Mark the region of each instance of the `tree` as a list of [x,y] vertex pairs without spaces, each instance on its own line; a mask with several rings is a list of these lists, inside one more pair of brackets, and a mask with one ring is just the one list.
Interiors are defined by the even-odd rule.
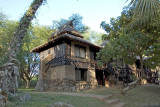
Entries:
[[25,13],[23,17],[20,19],[19,24],[17,28],[11,43],[5,55],[8,60],[6,60],[5,64],[4,64],[0,67],[1,73],[0,77],[1,75],[0,81],[1,79],[2,83],[0,87],[3,91],[8,92],[15,93],[17,88],[18,88],[18,83],[17,78],[19,74],[19,63],[16,59],[17,54],[21,46],[22,42],[23,39],[31,22],[31,21],[35,16],[35,14],[37,10],[42,4],[45,0],[34,0],[31,4],[29,8]]
[[145,54],[148,54],[146,55],[151,56],[145,61],[144,62],[144,63],[146,66],[152,68],[150,69],[155,69],[159,67],[160,67],[160,53],[159,55],[160,51],[160,44],[157,40],[157,43],[155,43],[147,50],[146,50]]
[[7,17],[4,13],[0,12],[0,27],[3,28],[1,27],[5,26],[5,22],[7,19]]
[[22,46],[21,47],[18,54],[18,58],[17,56],[19,62],[21,63],[20,68],[20,77],[25,83],[25,87],[28,88],[29,88],[29,86],[30,82],[35,75],[38,74],[39,68],[39,54],[37,53],[31,53],[30,50],[39,45],[48,41],[48,37],[56,30],[52,29],[51,28],[51,27],[46,26],[42,26],[36,25],[38,26],[31,26],[27,32],[26,36],[24,37]]
[[[128,87],[121,91],[124,93],[130,89],[133,85],[137,84],[139,80],[143,77],[143,65],[144,61],[143,60],[144,56],[148,56],[151,57],[155,55],[149,56],[152,54],[149,52],[153,52],[154,44],[158,44],[159,36],[160,29],[159,29],[158,25],[155,24],[155,22],[151,22],[146,25],[136,26],[132,25],[133,15],[131,10],[129,11],[123,11],[121,16],[115,19],[116,18],[112,18],[111,20],[111,24],[110,25],[103,22],[101,24],[102,28],[106,30],[109,34],[104,36],[103,38],[108,40],[108,44],[101,50],[97,57],[99,59],[99,63],[103,63],[102,64],[107,62],[110,61],[110,58],[116,58],[114,59],[123,58],[124,60],[127,64],[134,64],[138,56],[140,58],[141,66],[141,77],[132,83],[128,84]],[[153,61],[153,60],[149,62],[147,62],[151,64]],[[159,56],[158,54],[155,56]],[[153,53],[156,54],[156,52]]]
[[89,29],[84,32],[86,33],[83,33],[84,39],[89,41],[97,45],[100,45],[102,42],[102,36],[103,34],[102,33],[98,33],[94,31],[93,31],[88,28]]
[[[27,89],[28,87],[29,89],[29,83],[32,78],[38,73],[39,63],[39,54],[30,53],[30,50],[35,47],[43,43],[48,41],[48,37],[56,30],[51,29],[51,27],[47,26],[43,26],[35,25],[37,26],[30,25],[29,29],[28,29],[26,34],[23,40],[22,45],[18,53],[17,58],[20,63],[20,78],[24,80]],[[10,43],[13,37],[15,31],[18,24],[18,22],[16,21],[11,21],[7,19],[7,16],[2,13],[1,12],[0,19],[1,24],[0,35],[0,48],[1,54],[0,52],[0,57],[4,57],[3,56],[9,46]]]
[[1,36],[0,41],[1,41],[0,44],[0,49],[1,53],[0,54],[0,58],[3,56],[9,46],[14,34],[16,28],[18,24],[18,22],[14,21],[5,20],[3,23],[3,24],[0,28],[1,28],[0,31],[0,38]]

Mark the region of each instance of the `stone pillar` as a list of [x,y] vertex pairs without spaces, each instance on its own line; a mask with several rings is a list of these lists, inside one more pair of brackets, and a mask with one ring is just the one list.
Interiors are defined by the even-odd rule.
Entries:
[[[51,60],[52,56],[53,55],[48,54],[50,55],[45,56],[47,57],[43,59],[41,59],[41,66],[40,64],[41,68],[39,74],[39,78],[35,88],[37,91],[45,91],[49,89],[49,84],[48,83],[50,78],[48,77],[50,77],[49,68],[48,71],[47,69],[48,67],[49,66],[45,64],[47,63]],[[47,71],[46,73],[46,69]]]
[[95,88],[95,87],[97,84],[96,76],[95,72],[95,68],[89,68],[87,72],[87,82],[91,83],[91,88]]
[[43,60],[42,58],[41,64],[41,68],[40,73],[41,71],[40,76],[39,80],[40,79],[49,79],[47,78],[51,75],[50,74],[46,72],[46,71],[48,67],[48,65],[46,65],[51,59],[52,58],[50,54],[48,54]]

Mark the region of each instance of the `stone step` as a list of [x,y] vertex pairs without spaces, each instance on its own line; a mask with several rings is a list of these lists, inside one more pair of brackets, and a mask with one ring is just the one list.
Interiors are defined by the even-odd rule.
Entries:
[[111,107],[125,107],[126,104],[124,102],[120,102],[116,104]]
[[107,100],[105,101],[106,103],[111,105],[119,103],[120,100],[118,99],[110,99],[112,100]]
[[112,97],[112,95],[108,95],[102,98],[104,99],[101,100],[106,100],[104,101],[111,99]]

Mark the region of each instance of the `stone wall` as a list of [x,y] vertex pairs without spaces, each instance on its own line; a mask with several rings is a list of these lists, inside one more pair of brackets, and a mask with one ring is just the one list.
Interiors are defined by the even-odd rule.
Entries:
[[61,79],[65,78],[65,65],[61,65],[63,66],[58,66],[49,68],[48,72],[47,70],[48,78],[48,79],[52,80],[57,79]]
[[85,81],[78,81],[80,82],[76,82],[76,91],[84,91],[96,88],[97,84]]
[[39,80],[36,86],[36,90],[39,91],[59,91],[68,92],[72,92],[76,91],[75,82],[75,81],[67,79],[57,79],[53,80]]
[[36,90],[39,91],[50,91],[48,90],[53,91],[76,91],[75,84],[75,70],[73,66],[69,65],[61,65],[63,66],[58,66],[49,68],[46,73],[46,74],[48,78],[45,77],[44,79],[42,75],[42,78],[38,80],[36,87]]
[[39,75],[39,79],[48,79],[49,77],[48,78],[49,73],[48,75],[48,69],[47,71],[48,66],[46,64],[51,60],[52,56],[53,55],[49,54],[43,59],[41,59],[41,62]]
[[95,85],[97,82],[96,77],[95,68],[89,68],[87,72],[87,81],[89,82],[93,82]]
[[[71,65],[61,65],[63,66],[58,66],[49,68],[46,73],[45,71],[41,72],[47,76],[44,77],[43,75],[41,79],[40,77],[37,83],[36,90],[39,91],[74,91],[87,90],[95,88],[97,85],[97,81],[95,75],[95,69],[92,68],[88,69],[87,74],[87,81],[76,81],[75,71],[75,67]],[[47,69],[46,66],[45,68]]]
[[39,80],[36,86],[36,90],[39,91],[55,91],[70,92],[80,91],[89,90],[95,88],[96,88],[97,84],[94,84],[90,82],[84,81],[80,81],[78,82],[73,80],[65,79],[56,79],[54,80]]
[[46,76],[50,78],[46,79],[48,78],[40,79],[38,80],[36,88],[37,91],[63,91],[67,92],[74,91],[87,90],[95,88],[97,84],[97,82],[95,78],[95,70],[93,69],[89,69],[87,72],[87,79],[88,77],[87,81],[76,81],[75,74],[75,70],[74,66],[68,65],[61,65],[63,66],[59,66],[51,68],[47,71],[48,76]]
[[65,65],[65,78],[71,80],[76,80],[75,71],[75,67],[71,65]]

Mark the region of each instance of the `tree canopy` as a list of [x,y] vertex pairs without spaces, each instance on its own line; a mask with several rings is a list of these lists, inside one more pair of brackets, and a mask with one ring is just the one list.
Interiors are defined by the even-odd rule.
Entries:
[[[99,63],[103,63],[102,64],[107,62],[110,61],[111,58],[123,58],[126,63],[129,64],[134,64],[136,60],[136,59],[140,58],[142,64],[144,58],[147,57],[147,66],[152,66],[154,61],[154,66],[158,66],[160,62],[152,60],[156,55],[156,57],[160,57],[159,54],[155,54],[159,52],[159,42],[160,26],[155,23],[157,21],[151,21],[145,25],[137,26],[137,24],[133,25],[134,16],[133,12],[134,8],[129,10],[124,10],[119,17],[115,18],[111,18],[110,23],[111,24],[107,24],[107,23],[103,21],[101,24],[102,28],[108,33],[104,35],[103,34],[103,39],[108,41],[104,48],[98,54]],[[153,48],[156,47],[156,49]],[[154,53],[153,51],[154,49]]]

